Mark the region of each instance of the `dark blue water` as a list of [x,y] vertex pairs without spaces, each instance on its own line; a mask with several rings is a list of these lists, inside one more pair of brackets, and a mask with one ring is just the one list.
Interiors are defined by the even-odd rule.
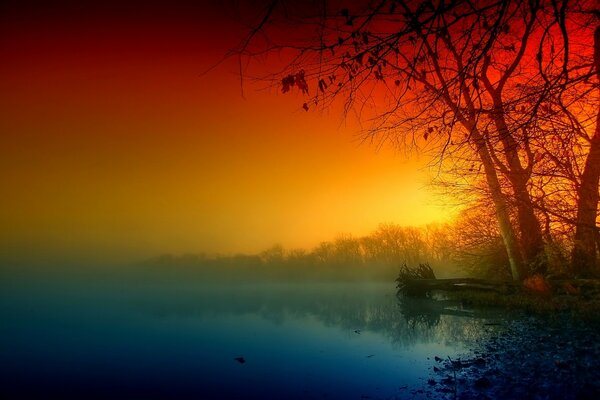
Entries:
[[[288,284],[214,285],[195,283],[155,283],[36,280],[4,282],[0,299],[0,397],[8,398],[72,396],[90,398],[313,398],[317,399],[412,398],[426,383],[434,356],[453,357],[465,351],[481,332],[481,320],[459,316],[437,315],[435,323],[404,317],[394,293],[394,284]],[[244,357],[245,363],[236,362],[236,357]]]

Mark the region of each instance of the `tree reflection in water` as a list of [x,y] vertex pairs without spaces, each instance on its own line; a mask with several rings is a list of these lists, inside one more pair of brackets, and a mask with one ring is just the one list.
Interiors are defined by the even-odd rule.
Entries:
[[447,303],[423,299],[404,299],[396,297],[392,284],[320,283],[301,284],[276,284],[228,285],[191,285],[183,290],[179,285],[175,294],[169,287],[160,286],[140,288],[144,291],[151,290],[153,296],[139,295],[140,302],[136,305],[156,317],[210,317],[228,315],[256,315],[278,325],[289,319],[311,318],[329,327],[335,327],[352,333],[356,330],[373,332],[381,335],[400,348],[412,347],[422,343],[435,343],[468,346],[499,329],[497,321],[506,317],[496,314],[474,314],[448,307]]

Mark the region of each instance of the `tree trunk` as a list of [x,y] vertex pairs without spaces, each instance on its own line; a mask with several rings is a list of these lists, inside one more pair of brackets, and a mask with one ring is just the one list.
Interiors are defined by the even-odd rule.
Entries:
[[[599,198],[600,166],[600,105],[597,112],[595,132],[592,137],[589,150],[582,175],[580,185],[577,191],[578,196],[577,207],[576,229],[572,254],[571,269],[575,276],[588,275],[595,270],[597,258],[596,235],[596,222]],[[600,26],[595,30],[594,41],[594,60],[597,78],[600,82]]]
[[504,118],[504,110],[502,100],[497,94],[494,98],[494,102],[496,110],[494,121],[503,146],[503,150],[507,163],[507,167],[508,171],[507,176],[513,190],[517,214],[520,236],[520,243],[523,250],[525,264],[532,265],[537,262],[544,249],[543,235],[540,223],[534,212],[533,204],[527,186],[530,174],[522,165],[518,153],[518,146],[508,127]]
[[[519,172],[513,173],[512,170],[508,177],[514,191],[519,225],[521,243],[526,263],[530,266],[539,262],[544,250],[544,244],[542,231],[540,223],[534,212],[534,208],[527,187],[527,179]],[[537,265],[538,268],[543,268],[543,265]],[[546,272],[539,270],[536,272]]]
[[526,277],[522,255],[509,215],[507,202],[501,187],[493,161],[483,137],[478,130],[472,127],[472,137],[477,148],[477,151],[483,165],[487,183],[490,191],[500,229],[501,234],[508,256],[513,280],[520,280]]

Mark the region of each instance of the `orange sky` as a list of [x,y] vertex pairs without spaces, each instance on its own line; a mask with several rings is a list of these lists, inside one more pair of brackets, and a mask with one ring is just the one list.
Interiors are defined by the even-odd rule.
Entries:
[[444,210],[435,206],[437,199],[422,187],[427,183],[426,173],[418,170],[426,160],[408,160],[386,148],[377,153],[373,147],[356,142],[356,126],[342,124],[339,112],[303,112],[301,97],[247,86],[242,99],[234,63],[227,63],[203,77],[199,73],[215,61],[240,38],[235,24],[221,13],[194,5],[139,1],[140,7],[111,5],[79,6],[77,2],[60,2],[52,9],[19,2],[0,8],[0,134],[2,156],[0,160],[0,237],[2,254],[109,254],[130,257],[144,257],[166,252],[255,252],[279,242],[287,247],[310,247],[339,233],[367,234],[382,222],[422,224],[443,218]]

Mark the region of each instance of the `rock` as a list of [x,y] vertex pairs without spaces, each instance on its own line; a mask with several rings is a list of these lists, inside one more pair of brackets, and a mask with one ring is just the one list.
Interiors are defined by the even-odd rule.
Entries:
[[474,381],[474,387],[479,390],[481,390],[489,388],[491,385],[491,384],[490,380],[486,377],[481,377]]

